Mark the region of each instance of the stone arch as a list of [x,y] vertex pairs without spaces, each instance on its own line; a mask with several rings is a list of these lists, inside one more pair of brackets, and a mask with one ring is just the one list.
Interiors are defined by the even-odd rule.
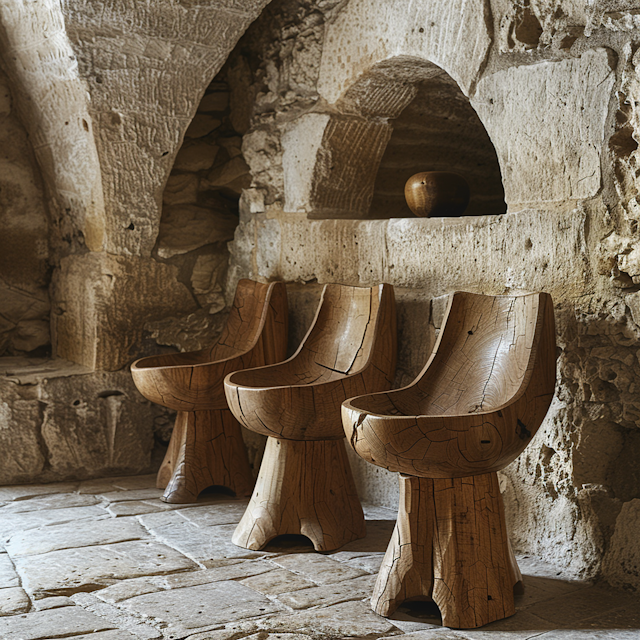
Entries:
[[472,199],[468,214],[477,215],[504,213],[506,208],[497,155],[486,130],[457,82],[439,66],[425,59],[411,56],[396,56],[373,65],[346,90],[328,113],[307,114],[294,123],[283,135],[285,183],[285,209],[289,211],[305,211],[310,218],[343,218],[362,219],[412,216],[403,199],[404,182],[414,173],[426,170],[453,170],[465,175],[472,188]]

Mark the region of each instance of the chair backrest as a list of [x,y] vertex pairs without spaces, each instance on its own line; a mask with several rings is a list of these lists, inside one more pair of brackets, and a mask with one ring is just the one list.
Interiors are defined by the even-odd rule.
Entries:
[[[550,296],[541,293],[518,296],[488,296],[461,292],[453,294],[441,336],[435,346],[432,358],[418,382],[420,413],[430,415],[461,415],[492,410],[509,402],[522,388],[532,368],[538,348],[553,348],[554,354],[544,354],[545,359],[555,363],[555,341],[553,347],[541,344],[540,337],[545,329],[544,324],[553,321],[553,314],[544,305],[551,305]],[[550,373],[551,394],[553,392],[554,369]]]
[[[271,301],[273,309],[279,309],[281,305],[272,303],[276,302],[268,299],[277,296],[286,296],[285,286],[279,283],[265,284],[242,278],[237,285],[233,304],[226,323],[217,341],[210,347],[196,352],[172,354],[146,358],[141,363],[141,368],[189,365],[213,362],[239,356],[251,350],[260,336],[268,311],[268,305]],[[283,307],[286,311],[286,300]]]
[[292,360],[308,362],[312,368],[325,370],[322,376],[318,381],[324,382],[357,372],[367,365],[373,350],[376,346],[376,329],[382,312],[390,313],[386,307],[393,306],[393,320],[395,329],[395,308],[393,304],[393,293],[391,285],[380,285],[369,288],[355,287],[328,283],[324,288],[320,304],[313,323],[306,336]]

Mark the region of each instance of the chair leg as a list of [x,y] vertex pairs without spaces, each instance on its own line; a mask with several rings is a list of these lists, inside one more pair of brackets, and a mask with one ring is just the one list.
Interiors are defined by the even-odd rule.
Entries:
[[166,455],[157,477],[157,487],[166,489],[162,499],[169,503],[191,503],[196,501],[200,492],[213,485],[225,486],[235,492],[237,496],[247,496],[251,494],[254,482],[241,433],[241,427],[229,410],[213,410],[209,411],[178,412],[174,429]]
[[515,614],[513,588],[522,580],[507,537],[503,503],[495,472],[475,476],[452,479],[429,479],[400,474],[400,505],[396,527],[382,564],[372,597],[372,609],[382,616],[390,616],[404,600],[432,600],[439,606],[444,626],[456,628],[475,628]]
[[364,537],[366,533],[363,512],[357,494],[343,440],[307,441],[281,440],[269,437],[255,489],[247,509],[232,538],[235,545],[254,550],[262,549],[271,539],[284,534],[301,534],[309,538],[317,551],[328,551],[336,549],[353,540]]

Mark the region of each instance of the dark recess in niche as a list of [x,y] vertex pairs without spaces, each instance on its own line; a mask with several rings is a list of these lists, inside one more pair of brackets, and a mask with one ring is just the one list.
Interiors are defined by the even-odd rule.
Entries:
[[495,149],[484,126],[469,102],[453,79],[443,74],[419,83],[417,95],[398,117],[391,121],[393,132],[380,163],[374,186],[374,191],[369,214],[369,218],[414,217],[404,200],[404,185],[409,177],[423,171],[450,171],[462,175],[470,186],[471,198],[465,216],[504,214],[506,210],[501,174]]

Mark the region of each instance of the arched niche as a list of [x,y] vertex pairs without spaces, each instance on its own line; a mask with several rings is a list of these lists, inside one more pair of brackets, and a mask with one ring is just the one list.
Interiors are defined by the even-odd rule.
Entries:
[[285,210],[306,212],[309,218],[373,219],[399,217],[413,217],[404,200],[404,184],[411,175],[421,171],[454,171],[464,176],[470,184],[472,196],[466,215],[491,215],[504,213],[506,208],[499,164],[495,149],[480,119],[454,79],[438,66],[424,59],[402,56],[380,62],[361,75],[328,112],[306,114],[290,125],[283,137],[283,162],[285,177]]

